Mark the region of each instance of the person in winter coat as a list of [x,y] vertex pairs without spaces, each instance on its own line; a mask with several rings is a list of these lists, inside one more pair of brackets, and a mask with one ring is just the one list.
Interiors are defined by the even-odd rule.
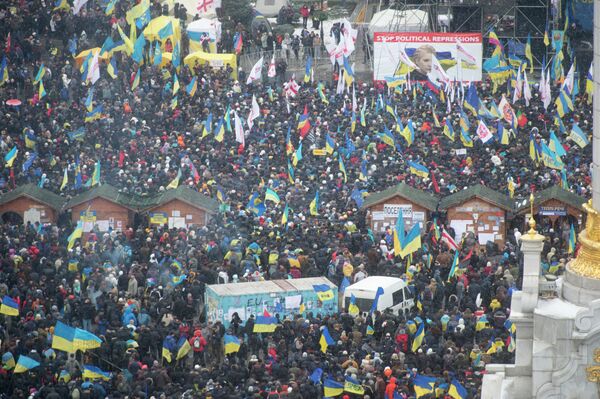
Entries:
[[207,340],[203,337],[201,329],[197,328],[194,332],[194,334],[189,340],[190,345],[194,353],[194,360],[195,364],[204,365],[205,361],[204,360],[204,350],[207,344]]

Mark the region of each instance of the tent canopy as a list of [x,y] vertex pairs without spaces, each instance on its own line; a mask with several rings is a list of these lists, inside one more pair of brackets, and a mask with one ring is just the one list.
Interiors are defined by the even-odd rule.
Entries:
[[184,64],[191,68],[197,63],[202,64],[208,63],[211,67],[216,68],[224,68],[228,63],[233,70],[232,75],[233,79],[237,79],[237,59],[235,54],[228,53],[222,54],[221,53],[217,54],[208,53],[201,51],[196,51],[198,52],[191,53],[184,58]]
[[369,34],[372,38],[374,32],[428,32],[428,13],[424,11],[415,9],[409,10],[399,10],[387,9],[373,15],[373,16],[369,25]]
[[209,47],[211,52],[216,52],[216,42],[221,40],[221,23],[216,19],[201,18],[190,23],[186,29],[190,40],[190,51],[193,52],[202,50],[201,41],[202,35],[206,33],[210,39]]
[[[180,23],[179,19],[174,18],[169,16],[159,16],[159,17],[152,19],[146,27],[143,32],[144,36],[148,41],[152,41],[157,40],[163,43],[170,38],[172,43],[181,39],[181,30]],[[166,26],[171,21],[173,28],[173,35],[166,37],[163,41],[159,36],[159,31]]]

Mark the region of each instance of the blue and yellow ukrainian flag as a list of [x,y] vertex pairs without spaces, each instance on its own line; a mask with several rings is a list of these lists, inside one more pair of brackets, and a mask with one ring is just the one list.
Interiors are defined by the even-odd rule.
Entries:
[[507,319],[504,324],[505,329],[506,329],[512,334],[514,334],[516,331],[516,327],[514,323],[511,320]]
[[217,142],[221,142],[224,140],[224,136],[225,130],[224,121],[223,117],[221,117],[218,122],[215,129],[214,133],[215,135],[215,139]]
[[298,147],[292,155],[292,162],[293,166],[297,166],[298,162],[302,160],[303,158],[302,150],[303,148],[303,143],[301,140]]
[[43,81],[40,81],[39,84],[38,95],[38,99],[40,100],[47,95],[47,94],[44,87]]
[[582,148],[584,148],[588,143],[589,145],[589,140],[586,135],[577,124],[574,124],[570,135],[571,139]]
[[34,149],[36,145],[37,141],[34,131],[28,128],[25,128],[24,131],[25,144],[27,148]]
[[13,300],[10,296],[6,295],[2,298],[2,303],[0,306],[0,314],[4,314],[10,316],[18,316],[19,314],[19,306],[17,302]]
[[19,153],[17,146],[14,146],[4,157],[4,162],[6,163],[6,167],[11,169],[13,164],[17,158],[17,154]]
[[117,78],[118,70],[116,60],[115,56],[114,58],[113,56],[107,66],[107,72],[112,79],[116,79]]
[[395,88],[403,84],[407,84],[407,79],[406,75],[401,75],[397,76],[386,76],[385,79],[386,83],[389,88]]
[[413,384],[415,392],[416,398],[418,399],[424,396],[429,394],[434,393],[434,386],[437,378],[432,377],[428,377],[423,375],[417,374],[413,379]]
[[456,140],[455,139],[455,135],[449,115],[446,119],[443,131],[443,134],[447,137],[452,141]]
[[278,325],[275,317],[270,316],[266,316],[257,316],[253,329],[253,332],[258,333],[271,333],[275,331]]
[[60,350],[71,353],[76,351],[73,344],[75,333],[75,329],[59,321],[57,321],[52,339],[52,348]]
[[235,353],[239,351],[240,347],[240,340],[235,336],[227,334],[225,334],[224,337],[224,346],[225,354]]
[[339,171],[343,174],[344,178],[344,183],[347,183],[347,172],[341,154],[338,157],[338,161]]
[[564,169],[564,164],[560,157],[558,157],[556,153],[551,150],[544,142],[541,142],[541,158],[545,166],[555,169],[560,170]]
[[572,223],[570,225],[570,230],[568,248],[568,252],[569,254],[573,254],[575,253],[576,243],[576,235],[574,227]]
[[454,256],[450,271],[448,277],[448,281],[454,276],[458,267],[459,262],[458,257],[458,250],[456,250]]
[[550,136],[548,146],[554,153],[560,157],[566,155],[566,152],[562,144],[555,134],[553,130],[550,131]]
[[307,59],[305,68],[304,83],[306,83],[310,82],[313,74],[313,59],[310,55]]
[[319,205],[319,191],[317,190],[314,198],[309,205],[309,209],[310,213],[312,216],[316,216],[318,215]]
[[94,88],[93,86],[89,88],[88,93],[86,99],[84,103],[88,112],[91,112],[93,109],[93,100]]
[[169,363],[172,361],[172,356],[171,351],[167,346],[168,341],[166,337],[163,341],[162,350],[161,354],[164,359]]
[[69,235],[68,240],[67,250],[71,250],[72,249],[74,245],[76,240],[82,237],[83,231],[83,225],[81,221],[78,221],[77,225],[73,232]]
[[300,262],[295,254],[291,253],[290,252],[287,256],[288,261],[291,268],[301,268],[301,266]]
[[269,188],[267,188],[265,194],[264,202],[265,200],[265,203],[268,199],[276,204],[279,204],[280,202],[280,198],[278,194],[273,190]]
[[334,340],[331,336],[328,330],[327,326],[324,326],[322,332],[319,342],[322,353],[326,353],[329,346],[331,345],[335,345],[336,342]]
[[466,389],[455,379],[453,379],[449,387],[448,394],[450,396],[454,399],[466,399],[468,395],[468,393]]
[[189,342],[184,335],[179,338],[178,345],[178,349],[176,357],[176,360],[179,360],[183,358],[190,352],[192,348]]
[[13,354],[11,352],[7,352],[2,355],[2,367],[6,370],[10,370],[14,368],[16,364],[15,361]]
[[99,119],[102,117],[103,107],[102,105],[98,105],[98,106],[94,108],[91,112],[86,113],[86,115],[84,121],[87,122],[91,122]]
[[39,362],[29,357],[24,355],[20,355],[15,367],[14,372],[15,374],[24,372],[34,368],[40,366]]
[[349,63],[349,62],[348,58],[344,56],[343,59],[343,67],[344,73],[343,77],[345,82],[347,86],[350,86],[354,80],[354,73]]
[[179,91],[180,87],[179,81],[176,72],[173,77],[173,86],[172,95],[174,95]]
[[323,302],[327,301],[335,299],[334,298],[334,294],[332,289],[329,285],[325,284],[316,284],[318,285],[313,285],[313,289],[315,292],[319,300]]
[[324,382],[323,386],[324,390],[324,397],[326,397],[331,398],[342,394],[344,390],[344,385],[336,381],[330,379],[326,379]]
[[379,298],[385,293],[384,289],[382,287],[378,287],[376,293],[375,297],[372,303],[369,313],[371,314],[377,310]]
[[555,102],[556,108],[558,113],[561,118],[566,114],[574,110],[573,104],[570,96],[562,89]]
[[429,174],[429,169],[426,167],[414,161],[408,161],[409,168],[411,173],[424,178],[428,176]]
[[9,76],[8,75],[8,69],[6,56],[4,56],[0,65],[0,86],[1,86],[8,81]]
[[43,78],[45,75],[46,70],[44,64],[45,63],[41,63],[33,83],[36,84],[40,82]]
[[396,147],[396,144],[395,139],[391,131],[386,127],[383,133],[379,133],[378,135],[382,142],[394,148]]
[[88,331],[83,329],[75,328],[75,331],[73,339],[73,349],[85,351],[90,349],[94,349],[100,347],[102,343],[101,339],[92,333]]
[[477,332],[478,332],[484,329],[488,326],[488,322],[487,317],[484,313],[484,315],[480,316],[478,320],[477,319],[475,328]]
[[287,227],[288,220],[289,214],[289,208],[287,203],[286,203],[282,216],[281,221],[281,225]]
[[328,154],[333,154],[333,153],[335,149],[335,142],[328,132],[326,135],[325,142],[325,149]]
[[465,147],[469,147],[469,148],[473,147],[473,141],[472,139],[466,130],[461,127],[460,132],[461,130],[461,137],[460,135],[461,141]]
[[212,112],[207,116],[207,117],[206,121],[202,124],[204,124],[203,132],[201,138],[203,138],[209,135],[212,130],[212,117],[213,119]]
[[404,128],[401,133],[401,135],[406,141],[408,146],[409,146],[414,142],[415,134],[413,124],[410,118],[407,122],[407,124]]
[[345,379],[344,387],[344,391],[347,392],[358,395],[364,395],[365,391],[363,386],[355,379],[348,375],[347,375]]
[[421,322],[418,327],[413,339],[411,350],[414,353],[419,349],[422,344],[425,335],[424,330],[424,324],[426,323]]
[[401,256],[402,258],[413,253],[417,251],[421,248],[421,235],[420,226],[417,222],[412,228],[410,232],[405,236],[401,245]]
[[[197,90],[197,78],[195,75],[187,86],[186,84],[186,91],[189,96],[192,97],[194,96]],[[226,117],[228,114],[229,113],[226,113]]]
[[357,305],[356,304],[356,298],[354,294],[352,292],[351,294],[350,303],[348,307],[348,313],[353,316],[354,316],[358,315],[360,311]]
[[82,376],[84,379],[95,380],[101,379],[106,381],[110,380],[111,377],[111,373],[103,371],[99,368],[95,366],[91,365],[84,365],[83,370]]

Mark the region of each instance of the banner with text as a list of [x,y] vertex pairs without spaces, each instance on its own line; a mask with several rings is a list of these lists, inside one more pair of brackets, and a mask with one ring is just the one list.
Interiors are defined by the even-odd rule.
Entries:
[[424,81],[429,80],[437,83],[447,81],[482,81],[482,35],[478,33],[438,33],[374,32],[374,81],[393,80],[393,77],[408,76],[413,81]]

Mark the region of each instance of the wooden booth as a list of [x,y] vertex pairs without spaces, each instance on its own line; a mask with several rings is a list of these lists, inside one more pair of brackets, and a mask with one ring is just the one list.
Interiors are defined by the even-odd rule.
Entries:
[[365,199],[362,208],[367,209],[367,223],[374,233],[379,233],[384,232],[387,226],[395,225],[399,212],[402,211],[406,230],[408,230],[416,223],[421,223],[422,232],[432,212],[436,211],[438,202],[438,198],[424,191],[412,187],[404,183],[400,183],[383,191],[371,194]]
[[218,204],[212,199],[200,193],[185,186],[181,186],[173,190],[167,190],[157,195],[152,197],[144,207],[144,210],[149,218],[150,224],[157,224],[161,225],[168,224],[169,228],[185,228],[193,226],[203,226],[208,224],[210,217],[218,212]]
[[39,188],[37,184],[30,183],[18,187],[0,197],[0,213],[3,222],[18,223],[49,223],[56,224],[63,205],[66,199],[46,189]]
[[440,202],[440,210],[446,211],[446,220],[455,231],[457,242],[461,239],[463,232],[473,232],[478,238],[479,243],[483,245],[490,240],[502,245],[506,238],[506,220],[513,215],[513,203],[509,196],[496,191],[482,185],[476,185],[443,198]]
[[72,198],[64,207],[65,210],[71,212],[71,219],[73,223],[77,223],[81,219],[84,223],[84,232],[90,232],[95,225],[98,231],[103,232],[114,230],[122,231],[128,226],[132,226],[134,222],[134,218],[137,211],[137,204],[132,195],[123,193],[111,185],[102,184]]
[[[583,206],[587,199],[575,194],[558,186],[554,186],[544,190],[534,193],[534,207],[533,209],[536,220],[540,226],[545,226],[549,224],[551,228],[558,228],[560,224],[564,224],[569,225],[572,221],[575,226],[583,226],[585,212]],[[527,231],[529,228],[527,224],[531,212],[529,198],[517,203],[516,214],[519,218],[519,227]]]

